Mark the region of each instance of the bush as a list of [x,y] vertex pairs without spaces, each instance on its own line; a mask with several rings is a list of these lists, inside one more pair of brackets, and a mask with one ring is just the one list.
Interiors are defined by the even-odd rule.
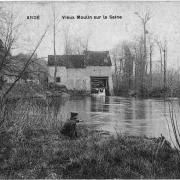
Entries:
[[156,98],[168,96],[169,92],[170,92],[169,88],[163,88],[157,87],[155,88],[154,88],[150,91],[149,96],[152,97],[158,97]]
[[63,92],[67,92],[67,89],[65,85],[61,85],[52,83],[48,83],[48,88],[49,90],[53,90]]

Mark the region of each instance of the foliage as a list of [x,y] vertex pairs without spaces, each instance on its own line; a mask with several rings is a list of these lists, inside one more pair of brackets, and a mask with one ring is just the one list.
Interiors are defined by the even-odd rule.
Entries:
[[[144,52],[143,39],[141,36],[138,40],[130,42],[124,42],[115,46],[111,53],[114,66],[113,82],[115,95],[127,96],[133,94],[133,96],[148,97],[157,97],[174,96],[179,97],[180,93],[180,75],[179,70],[170,69],[165,69],[161,61],[160,68],[155,67],[155,62],[151,59],[151,70],[148,63],[144,61]],[[162,58],[162,54],[166,49],[166,43],[163,48],[161,44],[161,60],[164,56],[164,54]],[[151,57],[152,58],[153,49],[155,49],[155,47],[152,48],[152,43],[150,43]],[[148,56],[147,55],[147,61],[151,58]]]

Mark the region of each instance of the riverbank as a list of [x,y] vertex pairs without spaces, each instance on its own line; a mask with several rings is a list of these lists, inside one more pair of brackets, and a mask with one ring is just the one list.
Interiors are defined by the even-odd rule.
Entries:
[[[180,170],[179,166],[180,162],[180,158],[177,153],[170,145],[167,141],[162,138],[153,138],[129,136],[119,135],[115,138],[114,136],[105,136],[99,131],[93,131],[82,125],[78,125],[78,139],[70,139],[61,135],[60,131],[57,129],[53,131],[46,129],[33,129],[29,127],[20,132],[18,136],[12,133],[11,136],[11,140],[8,147],[9,151],[7,156],[3,156],[3,161],[1,161],[0,172],[0,178],[18,178],[29,179],[40,178],[38,179],[47,178],[54,179],[55,178],[104,178],[180,178]],[[1,152],[1,159],[2,157],[2,150]]]
[[[48,97],[61,97],[70,96],[70,94],[66,88],[67,87],[61,86],[57,86],[55,87],[51,85],[51,86],[46,87],[46,88],[39,84],[31,83],[24,83],[20,84],[16,84],[13,88],[8,95],[8,100],[16,100],[23,99],[34,98],[45,99]],[[2,92],[2,94],[6,92],[6,91],[10,86],[12,84],[6,84],[3,89]]]
[[[0,178],[32,179],[37,178],[47,178],[51,179],[56,178],[82,178],[86,179],[91,178],[155,178],[180,178],[180,158],[178,154],[163,137],[155,138],[128,136],[117,134],[117,137],[111,136],[99,131],[95,131],[86,127],[83,123],[78,125],[78,139],[70,139],[64,136],[59,132],[66,117],[65,113],[58,114],[64,103],[63,98],[53,98],[49,100],[33,99],[21,99],[16,102],[8,102],[4,117],[5,119],[4,124],[5,130],[0,132]],[[98,106],[98,112],[109,112],[102,103],[102,109]],[[145,105],[140,106],[141,111]],[[95,106],[91,101],[92,105],[88,108]],[[67,112],[73,108],[70,106]],[[19,87],[19,93],[22,91]],[[117,118],[120,119],[119,113]],[[34,92],[42,92],[38,90]],[[83,104],[82,101],[78,105]]]
[[145,89],[145,88],[139,92],[134,90],[127,89],[123,89],[123,88],[119,90],[115,89],[114,88],[114,92],[115,96],[130,97],[145,98],[162,98],[162,99],[170,97],[180,97],[179,91],[180,93],[179,89],[175,89],[173,90],[170,88],[154,87],[156,88]]

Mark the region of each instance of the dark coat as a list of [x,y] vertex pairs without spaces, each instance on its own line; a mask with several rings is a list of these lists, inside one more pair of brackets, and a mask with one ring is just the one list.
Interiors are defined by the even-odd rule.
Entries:
[[77,137],[76,123],[79,123],[77,122],[79,121],[70,119],[66,121],[63,126],[61,130],[61,132],[62,134],[71,138],[73,138]]

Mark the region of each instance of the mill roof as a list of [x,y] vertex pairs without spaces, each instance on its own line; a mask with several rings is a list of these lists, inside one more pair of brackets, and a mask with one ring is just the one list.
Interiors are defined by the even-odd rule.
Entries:
[[[84,66],[84,56],[82,55],[57,55],[56,58],[57,66],[64,66],[68,68],[83,68]],[[48,66],[54,66],[55,64],[54,55],[49,55],[48,58]]]
[[[84,68],[87,66],[111,66],[111,60],[109,55],[109,51],[87,51],[83,54],[85,55],[56,55],[57,66],[64,66],[67,68]],[[55,65],[54,56],[55,55],[49,55],[48,58],[48,66],[53,66]]]
[[113,65],[111,63],[110,54],[109,56],[109,51],[87,51],[85,52],[86,60],[86,64],[89,66],[109,66]]

